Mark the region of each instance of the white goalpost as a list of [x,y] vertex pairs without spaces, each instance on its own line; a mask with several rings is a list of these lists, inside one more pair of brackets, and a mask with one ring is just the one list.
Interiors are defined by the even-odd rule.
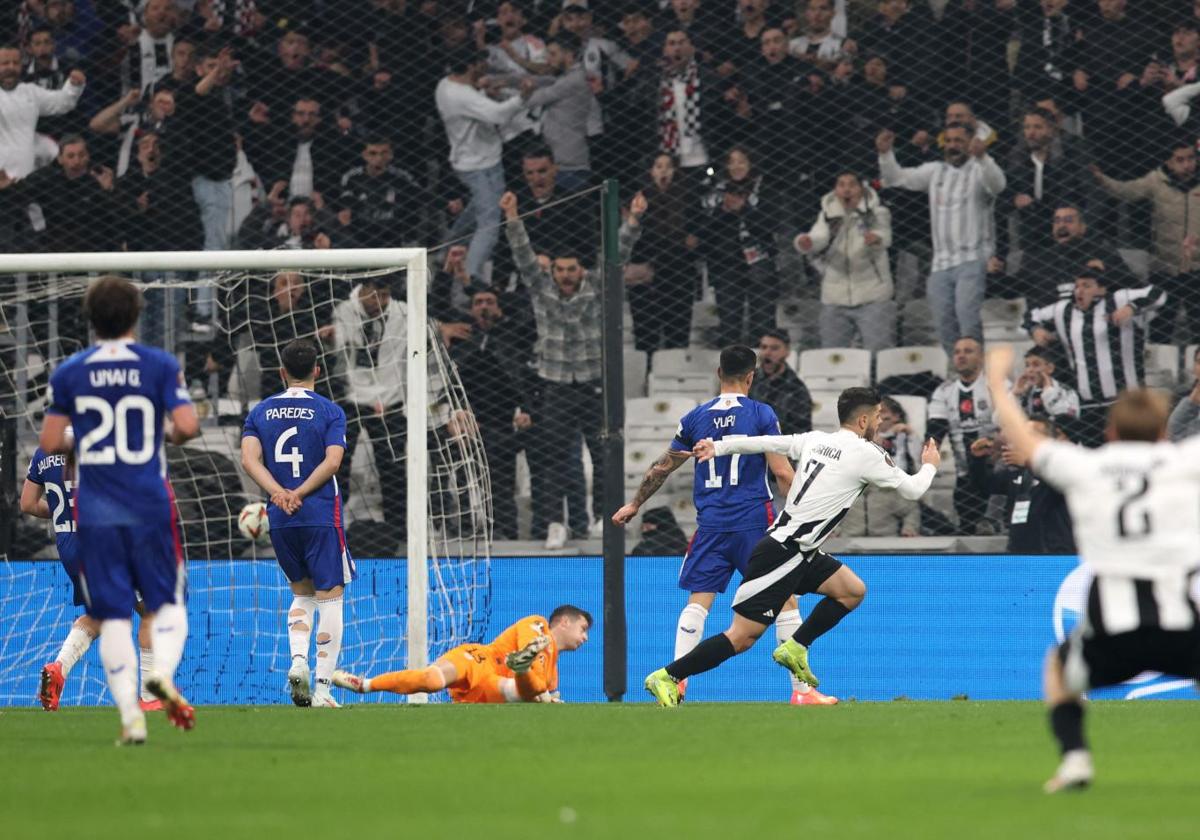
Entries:
[[[37,344],[33,333],[50,334],[52,347],[61,329],[62,309],[40,321],[31,314],[83,293],[89,278],[111,273],[132,278],[144,288],[173,294],[201,288],[210,300],[240,283],[260,309],[245,312],[270,311],[275,280],[280,273],[292,272],[342,290],[360,278],[404,272],[407,344],[404,357],[403,404],[405,439],[403,454],[405,488],[387,487],[381,472],[379,498],[384,506],[389,493],[404,492],[406,545],[404,653],[408,669],[427,666],[431,647],[464,642],[482,634],[486,615],[477,615],[475,598],[488,587],[491,529],[491,491],[481,437],[473,421],[456,424],[453,417],[469,416],[470,408],[456,370],[429,319],[427,304],[429,276],[425,249],[383,249],[0,254],[0,331],[7,330],[16,349],[0,361],[12,405],[0,404],[0,415],[12,411],[26,439],[34,431],[36,410],[27,404],[37,396],[31,383],[68,354],[67,350],[30,357],[25,349]],[[249,313],[241,324],[250,335],[250,352],[270,352],[274,345],[253,335],[262,325]],[[370,648],[370,625],[384,619],[370,613],[363,621],[363,650]],[[386,644],[369,651],[373,666],[386,664]],[[372,439],[370,448],[357,461],[369,460],[378,468],[379,450]],[[14,663],[3,661],[8,648],[0,646],[0,672]],[[238,609],[238,594],[230,592],[230,613]],[[6,687],[0,684],[0,707],[8,701]],[[34,372],[29,365],[42,361],[44,372]],[[253,595],[250,609],[265,609]],[[435,458],[432,490],[430,446]],[[17,463],[19,484],[26,464]],[[218,540],[205,529],[203,539]],[[87,335],[86,323],[77,332]]]

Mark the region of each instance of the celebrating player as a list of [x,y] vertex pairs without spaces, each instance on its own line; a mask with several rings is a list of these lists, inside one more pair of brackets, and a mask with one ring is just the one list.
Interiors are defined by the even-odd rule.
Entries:
[[[20,498],[20,509],[24,514],[52,521],[59,558],[72,584],[74,607],[85,604],[79,577],[79,569],[74,512],[75,502],[74,462],[71,453],[47,455],[39,447],[32,457]],[[100,623],[85,613],[75,620],[55,660],[42,666],[39,681],[38,699],[46,711],[55,711],[59,708],[61,695],[67,676],[99,634]],[[162,710],[161,702],[148,693],[146,681],[153,668],[150,623],[143,618],[137,631],[140,650],[139,665],[142,685],[139,702],[143,711]],[[73,432],[68,425],[67,434],[69,442],[73,442]],[[135,609],[142,615],[143,609],[140,600]]]
[[875,389],[855,387],[843,391],[838,400],[839,431],[832,433],[813,431],[804,434],[699,440],[693,452],[701,464],[723,455],[772,452],[786,455],[802,467],[796,474],[783,511],[752,552],[746,574],[733,599],[734,621],[725,632],[704,640],[691,653],[650,674],[645,681],[646,690],[663,706],[679,705],[678,682],[711,669],[752,646],[777,617],[789,597],[814,592],[825,595],[797,631],[774,650],[773,659],[815,689],[820,684],[808,665],[808,651],[814,640],[830,630],[862,602],[867,588],[849,567],[818,549],[868,485],[897,490],[905,499],[918,500],[930,486],[940,460],[936,445],[928,440],[922,452],[922,468],[912,477],[899,469],[882,449],[872,442],[879,422],[881,397]]
[[396,671],[367,678],[340,671],[334,672],[334,684],[358,693],[388,691],[400,694],[429,693],[446,689],[455,703],[557,702],[557,661],[559,652],[576,650],[587,641],[593,617],[586,611],[568,604],[555,608],[548,620],[539,615],[525,617],[512,624],[489,644],[464,644],[448,651],[427,668]]
[[[246,417],[242,441],[242,465],[250,477],[270,496],[268,510],[270,538],[279,564],[288,579],[294,595],[287,617],[291,663],[287,674],[292,700],[297,706],[338,707],[329,690],[342,643],[344,588],[356,575],[342,527],[341,497],[336,478],[346,447],[346,415],[337,404],[313,392],[319,372],[316,346],[307,339],[296,339],[284,347],[280,374],[287,389],[260,402]],[[317,686],[311,691],[308,655],[315,611],[321,625],[317,637]]]
[[100,622],[100,655],[122,722],[121,744],[140,744],[146,740],[146,724],[137,696],[137,653],[133,645],[131,616],[140,591],[151,626],[154,669],[144,684],[161,701],[171,723],[185,730],[194,727],[194,711],[174,685],[174,675],[183,653],[188,627],[184,593],[186,576],[172,490],[167,479],[163,439],[178,445],[199,434],[199,423],[176,359],[164,351],[134,342],[134,332],[143,302],[136,286],[122,278],[108,275],[91,284],[84,298],[84,309],[99,342],[65,360],[51,376],[50,406],[41,432],[41,449],[48,454],[63,454],[73,447],[66,428],[72,425],[78,476],[76,507],[80,585],[89,616]]
[[[767,474],[768,465],[785,496],[795,473],[784,454],[725,455],[708,461],[708,469],[695,472],[693,495],[698,515],[698,528],[690,542],[679,574],[679,587],[691,593],[678,621],[674,656],[678,660],[695,648],[702,637],[705,622],[717,592],[724,592],[735,569],[744,576],[748,557],[774,518]],[[723,439],[780,434],[779,420],[771,407],[748,398],[757,363],[755,351],[743,346],[732,346],[722,350],[718,372],[721,390],[719,396],[698,406],[682,418],[674,440],[646,474],[633,500],[614,513],[613,523],[626,525],[673,471],[689,459],[696,443],[704,438]],[[789,638],[802,623],[794,596],[788,600],[774,622],[780,643]],[[837,703],[836,698],[826,696],[792,676],[792,704],[800,705]],[[678,685],[681,701],[686,689],[686,680]]]
[[1047,793],[1086,787],[1093,779],[1092,759],[1084,736],[1082,695],[1087,689],[1119,684],[1146,670],[1192,679],[1200,679],[1200,618],[1188,588],[1200,565],[1200,436],[1177,443],[1165,443],[1168,407],[1161,395],[1148,389],[1131,389],[1121,393],[1109,412],[1105,434],[1108,443],[1094,451],[1046,439],[1032,430],[1016,400],[1004,386],[1004,375],[1011,367],[1014,352],[1005,344],[988,353],[987,374],[1000,424],[1011,446],[1041,479],[1065,494],[1081,559],[1094,571],[1085,612],[1067,640],[1047,655],[1044,671],[1045,698],[1062,759],[1055,775],[1044,785]]

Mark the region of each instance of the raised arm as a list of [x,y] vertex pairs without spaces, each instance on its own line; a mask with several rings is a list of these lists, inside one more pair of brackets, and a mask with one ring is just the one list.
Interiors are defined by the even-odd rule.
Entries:
[[1138,201],[1150,199],[1153,195],[1155,174],[1151,173],[1133,180],[1123,181],[1111,178],[1101,172],[1099,168],[1093,165],[1090,169],[1093,175],[1102,189],[1117,198],[1128,201]]
[[520,218],[517,197],[510,191],[501,196],[500,205],[505,217],[506,223],[505,231],[521,282],[532,288],[536,288],[549,280],[539,264],[526,230]]
[[909,475],[897,466],[880,450],[879,455],[864,471],[863,476],[871,484],[882,489],[893,489],[903,498],[910,501],[920,499],[929,488],[940,464],[940,456],[937,443],[931,439],[926,442],[922,450],[922,467],[914,475]]
[[1194,82],[1189,84],[1185,84],[1166,94],[1162,98],[1163,108],[1177,126],[1183,126],[1187,121],[1191,112],[1191,103],[1200,93],[1200,82]]
[[801,440],[804,435],[771,435],[769,436],[754,436],[713,441],[709,439],[699,441],[693,451],[699,463],[710,460],[714,457],[732,454],[776,453],[794,458],[800,457]]
[[62,89],[55,91],[46,90],[39,87],[34,87],[34,94],[40,116],[49,116],[65,114],[74,109],[83,92],[86,80],[83,72],[79,70],[72,70]]
[[506,100],[498,102],[475,90],[466,90],[453,100],[459,113],[477,120],[498,126],[503,125],[514,115],[526,106],[520,96],[513,96]]
[[884,185],[917,191],[928,192],[935,166],[927,164],[916,168],[901,167],[895,156],[893,147],[895,134],[889,130],[885,130],[876,137],[876,146],[879,156],[879,170]]
[[993,197],[1000,195],[1004,190],[1007,183],[1005,175],[996,161],[988,154],[982,141],[975,138],[972,142],[972,153],[980,152],[974,156],[981,170],[980,184],[985,193]]

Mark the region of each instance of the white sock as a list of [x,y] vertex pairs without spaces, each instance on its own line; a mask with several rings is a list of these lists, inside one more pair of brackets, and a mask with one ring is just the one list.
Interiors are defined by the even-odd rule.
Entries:
[[[798,609],[780,611],[775,623],[776,636],[779,644],[792,637],[802,624],[801,616]],[[793,691],[803,694],[811,690],[811,686],[797,679],[794,674],[789,674]]]
[[680,614],[676,633],[674,657],[677,660],[693,650],[703,638],[703,632],[708,610],[698,603],[687,603]]
[[304,596],[296,595],[288,611],[287,624],[290,653],[292,658],[300,657],[307,661],[317,602],[314,596]]
[[319,616],[319,628],[317,636],[317,650],[316,673],[318,685],[323,685],[327,689],[336,666],[342,642],[343,628],[343,597],[338,597],[326,600],[318,600],[317,605]]
[[72,626],[55,660],[60,664],[63,676],[66,677],[74,666],[90,647],[95,637],[79,626]]
[[188,633],[188,622],[186,608],[183,604],[166,604],[156,612],[152,626],[152,645],[155,673],[166,678],[173,684],[176,670],[181,660]]
[[143,716],[137,701],[137,656],[132,637],[132,621],[128,619],[110,619],[102,621],[99,647],[100,655],[110,690],[119,711],[123,726],[128,727]]
[[147,678],[153,673],[155,660],[152,648],[139,648],[139,667],[140,685],[139,696],[141,700],[149,702],[155,699],[153,695],[149,693],[146,687]]

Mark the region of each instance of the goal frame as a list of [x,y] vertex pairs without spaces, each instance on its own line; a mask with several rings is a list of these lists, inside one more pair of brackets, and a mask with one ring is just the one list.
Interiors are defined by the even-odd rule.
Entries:
[[[79,252],[0,254],[0,275],[41,274],[70,274],[215,271],[352,270],[407,269],[407,287],[406,492],[409,499],[427,499],[428,455],[425,445],[428,427],[427,360],[427,306],[428,276],[427,249],[415,248],[377,248],[372,249],[177,251],[143,252]],[[406,584],[407,590],[407,664],[410,669],[428,665],[428,501],[422,505],[407,504]],[[412,695],[409,702],[423,702],[426,695]]]

